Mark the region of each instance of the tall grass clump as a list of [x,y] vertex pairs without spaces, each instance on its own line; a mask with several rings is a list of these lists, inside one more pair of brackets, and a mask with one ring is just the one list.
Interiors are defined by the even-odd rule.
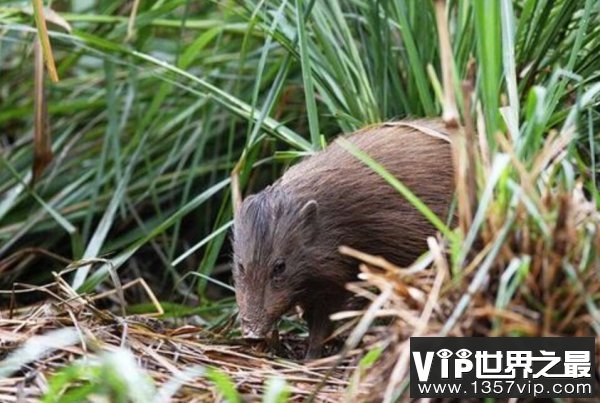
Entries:
[[[291,386],[278,377],[285,371],[273,360],[270,375],[252,371],[266,362],[244,355],[246,368],[227,366],[210,347],[188,342],[185,329],[173,334],[190,353],[185,366],[202,365],[200,372],[184,376],[155,355],[149,375],[157,382],[169,382],[160,374],[164,368],[180,377],[171,379],[173,390],[185,392],[186,376],[201,376],[194,389],[216,391],[209,396],[310,396],[331,399],[371,395],[392,402],[407,393],[407,338],[416,335],[595,335],[600,332],[598,176],[600,65],[600,5],[592,0],[409,1],[233,0],[196,3],[188,0],[144,2],[55,0],[50,2],[4,1],[0,8],[0,282],[14,293],[0,294],[3,308],[39,301],[42,296],[78,303],[56,321],[46,318],[47,327],[73,326],[99,332],[97,324],[120,320],[88,306],[103,298],[121,315],[158,313],[176,324],[191,317],[205,338],[227,344],[236,335],[227,239],[235,200],[272,182],[290,162],[320,149],[335,136],[371,124],[410,117],[441,117],[458,132],[453,141],[457,179],[457,227],[429,240],[430,251],[411,268],[398,268],[354,250],[342,249],[364,261],[362,280],[351,288],[374,302],[366,312],[341,314],[337,317],[356,322],[340,355],[324,363],[350,365],[357,371],[323,371],[293,363],[280,364],[296,375]],[[59,395],[84,378],[94,385],[101,379],[120,396],[129,396],[127,383],[110,379],[110,355],[103,355],[86,370],[77,363],[57,375],[46,392]],[[152,338],[136,327],[134,348],[141,355]],[[385,176],[370,157],[348,146],[347,150]],[[384,315],[393,318],[363,337],[375,318]],[[103,346],[120,345],[109,332],[96,335]],[[50,282],[56,283],[59,291],[41,287]],[[64,365],[68,358],[59,354],[52,357]],[[307,381],[320,373],[317,384]],[[288,325],[290,339],[297,330]]]

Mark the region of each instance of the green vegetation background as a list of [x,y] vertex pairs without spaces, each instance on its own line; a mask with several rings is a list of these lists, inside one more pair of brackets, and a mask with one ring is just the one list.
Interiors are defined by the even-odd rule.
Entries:
[[[440,56],[433,1],[288,0],[141,1],[135,11],[132,2],[105,0],[43,2],[59,14],[49,17],[50,38],[60,82],[46,82],[47,107],[54,159],[42,176],[32,185],[34,114],[34,63],[33,44],[36,33],[30,1],[5,1],[0,4],[0,233],[1,285],[8,289],[14,281],[42,284],[52,280],[51,272],[63,269],[68,261],[101,257],[108,259],[79,269],[73,283],[81,290],[90,290],[108,279],[108,267],[116,268],[122,281],[144,276],[164,302],[169,314],[202,313],[215,326],[228,318],[234,306],[228,286],[228,230],[231,223],[230,173],[240,160],[242,189],[253,192],[276,178],[288,163],[317,149],[336,134],[386,120],[442,115]],[[569,189],[581,181],[587,195],[598,203],[596,176],[600,58],[600,3],[592,0],[486,0],[478,1],[447,1],[455,74],[453,78],[462,114],[460,82],[466,78],[469,59],[475,60],[477,105],[483,117],[480,127],[492,150],[496,150],[495,133],[509,129],[516,154],[526,168],[550,131],[576,130],[576,140],[568,150],[568,160],[549,185]],[[153,308],[138,304],[137,311]]]

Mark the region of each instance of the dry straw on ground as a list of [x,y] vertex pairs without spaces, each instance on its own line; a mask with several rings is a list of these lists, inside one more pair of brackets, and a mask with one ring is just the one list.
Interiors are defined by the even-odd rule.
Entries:
[[[48,301],[26,308],[2,311],[0,315],[0,346],[4,360],[0,366],[0,401],[32,401],[43,395],[48,387],[48,380],[57,370],[66,365],[85,360],[92,363],[95,357],[123,347],[131,351],[139,366],[153,378],[159,392],[157,401],[217,401],[220,397],[218,390],[206,375],[206,369],[212,367],[229,376],[241,394],[253,401],[264,394],[266,380],[275,377],[284,377],[294,398],[302,401],[312,396],[317,384],[323,383],[314,397],[319,401],[337,402],[343,397],[349,384],[349,377],[353,373],[358,351],[352,352],[327,379],[323,377],[336,357],[331,357],[305,364],[263,355],[234,340],[225,340],[198,327],[188,326],[169,328],[162,321],[146,316],[117,316],[107,311],[96,308],[91,298],[74,296],[73,291],[60,277],[56,282],[44,287],[44,292],[50,295]],[[27,351],[33,352],[35,361],[27,361]],[[174,393],[169,391],[176,384]]]

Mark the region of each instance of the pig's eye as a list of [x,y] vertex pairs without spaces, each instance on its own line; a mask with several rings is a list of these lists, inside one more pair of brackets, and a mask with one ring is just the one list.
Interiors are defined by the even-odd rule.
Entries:
[[239,274],[243,274],[245,272],[245,268],[244,268],[243,264],[239,263],[237,263],[237,270]]
[[277,277],[281,275],[285,270],[285,264],[284,260],[280,259],[276,261],[273,267],[272,274],[273,277]]

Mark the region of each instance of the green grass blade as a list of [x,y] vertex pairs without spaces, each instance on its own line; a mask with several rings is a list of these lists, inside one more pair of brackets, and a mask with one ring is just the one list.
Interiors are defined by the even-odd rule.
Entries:
[[358,159],[377,173],[393,187],[425,217],[434,227],[450,240],[454,240],[456,236],[432,210],[425,204],[408,188],[390,173],[382,166],[349,141],[343,138],[339,138],[338,141],[340,145]]

